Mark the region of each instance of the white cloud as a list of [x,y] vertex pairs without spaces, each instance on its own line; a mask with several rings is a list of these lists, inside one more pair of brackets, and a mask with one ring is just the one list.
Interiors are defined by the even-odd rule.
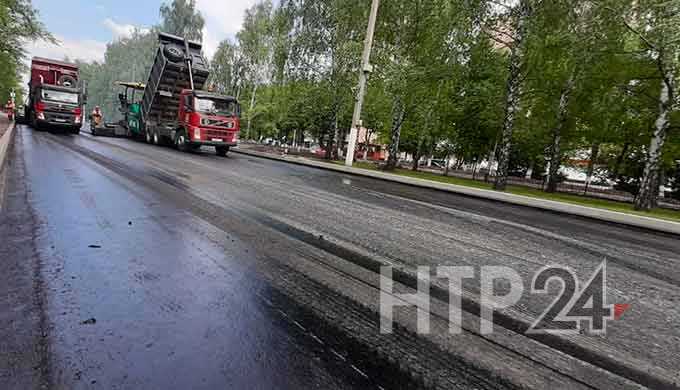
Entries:
[[255,4],[258,0],[230,0],[228,6],[222,0],[197,0],[197,7],[205,19],[206,23],[203,33],[204,51],[208,58],[212,58],[220,42],[227,38],[233,39],[242,26],[245,10]]
[[67,57],[71,60],[79,59],[85,61],[103,61],[106,48],[106,42],[84,39],[73,40],[58,36],[54,36],[61,44],[53,44],[42,41],[33,42],[27,45],[26,49],[30,57],[37,56],[55,59],[63,59]]
[[111,32],[114,40],[125,38],[131,36],[135,29],[138,29],[143,32],[148,31],[148,29],[130,24],[120,24],[111,19],[112,18],[107,18],[103,21],[103,25],[108,28]]
[[216,35],[227,36],[233,37],[238,32],[241,27],[245,10],[255,4],[258,0],[230,0],[227,7],[224,1],[216,0],[197,0],[197,6],[206,20],[206,27],[210,30],[214,31]]
[[202,32],[203,36],[203,42],[202,40],[203,47],[203,51],[208,58],[208,59],[212,59],[220,43],[220,39],[214,34],[206,27],[204,27]]

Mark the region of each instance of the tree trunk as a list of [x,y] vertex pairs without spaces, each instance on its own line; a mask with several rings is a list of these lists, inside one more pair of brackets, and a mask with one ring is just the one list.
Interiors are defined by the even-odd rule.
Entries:
[[532,160],[526,172],[525,173],[525,179],[531,180],[533,176],[533,172],[535,164],[535,162],[536,161]]
[[484,180],[487,184],[489,182],[489,178],[494,175],[493,174],[493,166],[495,163],[495,158],[498,146],[498,137],[496,137],[496,140],[494,146],[492,150],[490,150],[487,160],[488,165],[487,170],[487,174],[486,172]]
[[599,155],[600,145],[598,142],[594,142],[591,148],[590,158],[587,169],[587,174],[584,192],[584,195],[586,195],[593,176],[594,168],[595,163]]
[[635,200],[635,210],[650,210],[657,206],[658,199],[659,173],[659,164],[663,147],[670,121],[670,116],[673,102],[674,86],[674,74],[669,70],[664,73],[659,99],[659,113],[655,125],[655,130],[649,146],[646,164],[644,170],[639,192]]
[[338,149],[339,150],[341,142],[341,138],[339,130],[338,121],[338,111],[339,110],[335,109],[333,127],[333,137],[332,154],[331,158],[337,159],[339,155]]
[[326,146],[326,151],[325,158],[329,160],[337,157],[337,145],[338,131],[337,110],[334,114],[333,127],[332,132],[329,136],[328,142]]
[[424,141],[423,139],[423,135],[421,134],[419,138],[418,143],[414,152],[413,155],[412,171],[418,171],[419,166],[419,162],[423,154],[423,145]]
[[249,107],[248,117],[248,121],[246,133],[246,139],[250,139],[250,135],[252,118],[252,111],[253,111],[256,99],[256,93],[258,86],[257,82],[256,84],[255,82],[253,89]]
[[620,167],[627,153],[630,146],[630,143],[626,142],[627,143],[624,143],[623,147],[620,153],[615,161],[615,164],[613,168],[613,176],[617,182],[620,178]]
[[389,155],[384,170],[395,170],[397,163],[399,150],[400,134],[401,129],[405,116],[405,109],[400,98],[396,98],[394,102],[392,123],[389,150]]
[[550,168],[548,174],[546,192],[553,193],[557,191],[559,170],[561,166],[562,155],[561,146],[562,131],[567,118],[569,99],[574,86],[574,77],[572,73],[570,77],[561,93],[559,102],[557,123],[553,131],[553,138],[551,147],[550,164]]
[[366,129],[365,136],[364,144],[363,159],[366,160],[367,160],[368,156],[369,147],[370,143],[370,140],[372,133],[373,132],[368,129]]
[[512,144],[515,116],[519,109],[519,100],[521,81],[521,72],[524,59],[523,46],[523,42],[526,31],[526,22],[531,13],[531,9],[528,0],[520,0],[519,9],[514,28],[515,34],[515,40],[511,46],[511,52],[509,66],[509,75],[506,84],[506,95],[505,114],[502,133],[497,173],[493,189],[500,191],[504,191],[507,184],[509,161]]
[[332,130],[328,135],[327,141],[325,147],[325,153],[324,158],[328,160],[332,159],[333,152],[332,147],[333,149],[334,139],[334,130]]

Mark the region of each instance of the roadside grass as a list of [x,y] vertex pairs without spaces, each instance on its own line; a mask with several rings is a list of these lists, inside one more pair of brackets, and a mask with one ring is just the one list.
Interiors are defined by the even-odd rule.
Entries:
[[[561,193],[547,193],[537,189],[527,187],[510,185],[506,188],[508,193],[541,199],[561,202],[583,206],[602,209],[636,215],[673,221],[680,222],[680,211],[658,208],[648,212],[638,211],[634,210],[633,205],[628,203],[571,194]],[[391,173],[399,175],[445,183],[483,189],[492,189],[492,184],[470,179],[442,175],[428,172],[414,171],[407,169],[397,169]],[[378,168],[374,163],[356,162],[353,167],[364,169],[373,170],[378,170]],[[341,162],[333,162],[337,164],[344,164]]]

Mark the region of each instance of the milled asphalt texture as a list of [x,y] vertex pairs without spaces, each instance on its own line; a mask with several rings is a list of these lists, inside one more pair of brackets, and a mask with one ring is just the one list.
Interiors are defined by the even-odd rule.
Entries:
[[[222,159],[209,152],[186,154],[125,139],[53,134],[18,126],[6,171],[8,191],[1,217],[2,330],[0,387],[5,388],[223,388],[632,388],[677,388],[680,350],[677,303],[680,299],[680,241],[677,236],[562,214],[236,154]],[[377,265],[393,264],[400,273],[399,288],[411,292],[416,266],[429,265],[510,266],[525,279],[525,293],[519,305],[500,313],[496,334],[483,338],[476,329],[474,298],[479,291],[478,282],[464,283],[464,296],[469,298],[462,336],[449,336],[441,293],[435,297],[433,335],[415,336],[415,315],[407,309],[399,312],[394,335],[379,334]],[[607,336],[580,335],[546,340],[517,334],[517,327],[541,314],[554,297],[527,294],[532,275],[547,263],[569,266],[585,281],[602,261],[607,260],[608,302],[632,304],[622,319],[609,324]],[[438,283],[435,290],[444,292],[446,283]]]

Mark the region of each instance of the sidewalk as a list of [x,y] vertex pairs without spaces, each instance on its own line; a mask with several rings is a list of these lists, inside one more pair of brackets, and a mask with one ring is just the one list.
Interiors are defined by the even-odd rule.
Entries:
[[10,122],[7,117],[5,113],[0,113],[0,174],[2,173],[6,162],[7,156],[11,142],[12,135],[14,128],[14,122]]
[[667,233],[680,235],[680,223],[669,220],[592,207],[585,206],[564,202],[502,192],[492,190],[417,178],[374,170],[357,168],[296,156],[291,156],[252,150],[252,145],[242,144],[237,148],[232,149],[233,153],[238,153],[322,169],[394,182],[420,187],[460,194],[518,205],[589,218]]

